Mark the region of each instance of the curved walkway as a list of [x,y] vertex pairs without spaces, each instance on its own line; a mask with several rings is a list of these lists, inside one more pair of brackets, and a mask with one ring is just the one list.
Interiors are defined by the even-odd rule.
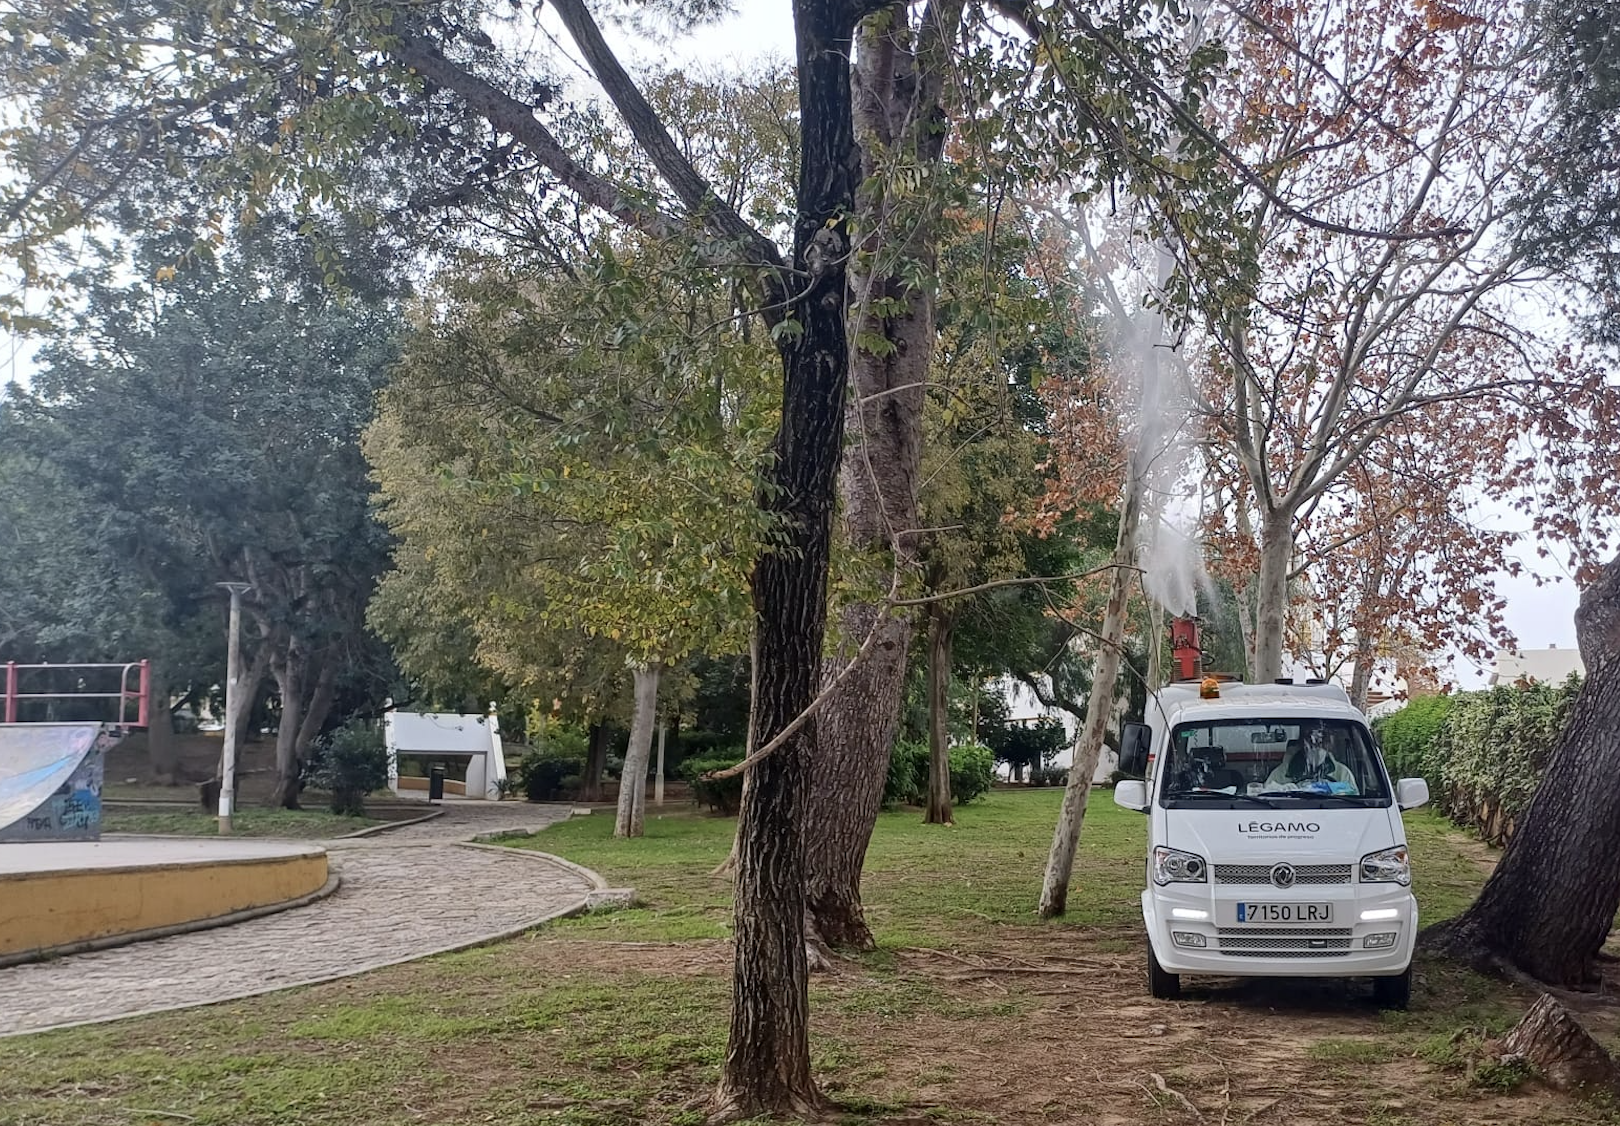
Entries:
[[584,871],[527,851],[472,847],[459,843],[478,835],[507,830],[534,830],[567,818],[569,806],[479,806],[447,804],[444,816],[370,837],[324,842],[342,885],[335,894],[316,903],[250,921],[46,962],[0,969],[0,1036],[207,1004],[328,980],[495,939],[584,908],[596,885]]

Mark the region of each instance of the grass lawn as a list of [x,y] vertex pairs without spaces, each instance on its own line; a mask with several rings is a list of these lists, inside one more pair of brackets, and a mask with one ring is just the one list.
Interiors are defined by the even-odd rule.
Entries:
[[[233,835],[247,837],[317,839],[335,837],[385,822],[374,818],[341,816],[319,809],[290,810],[249,808],[237,810],[233,816]],[[109,808],[103,810],[102,830],[109,833],[218,836],[218,817],[198,809],[158,811]]]
[[[1446,964],[1421,963],[1413,1012],[1380,1015],[1360,987],[1336,982],[1196,982],[1185,1002],[1154,1002],[1144,994],[1138,909],[1145,820],[1093,796],[1068,919],[1040,925],[1032,910],[1060,797],[1058,791],[1000,792],[959,811],[955,828],[924,827],[916,810],[883,815],[870,852],[865,896],[880,948],[811,985],[816,1074],[846,1123],[1088,1123],[1356,1124],[1617,1122],[1609,1107],[1581,1104],[1479,1066],[1483,1041],[1515,1020],[1529,997]],[[644,840],[613,841],[609,815],[576,819],[514,844],[560,854],[639,889],[644,906],[558,925],[521,939],[291,993],[87,1029],[0,1040],[0,1125],[101,1126],[187,1122],[218,1126],[394,1126],[397,1122],[678,1126],[698,1123],[723,1055],[729,985],[729,885],[708,875],[728,852],[733,823],[673,809],[649,820]],[[1423,912],[1430,921],[1458,911],[1482,882],[1489,861],[1482,848],[1428,814],[1408,816]]]

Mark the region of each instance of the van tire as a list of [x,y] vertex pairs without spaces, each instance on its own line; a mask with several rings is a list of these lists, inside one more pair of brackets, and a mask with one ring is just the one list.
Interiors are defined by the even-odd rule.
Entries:
[[1159,963],[1150,942],[1147,953],[1148,985],[1150,995],[1157,999],[1172,1000],[1180,997],[1180,977],[1163,969]]
[[1411,992],[1411,967],[1409,966],[1400,975],[1374,978],[1374,1000],[1379,1008],[1402,1011],[1408,1008]]

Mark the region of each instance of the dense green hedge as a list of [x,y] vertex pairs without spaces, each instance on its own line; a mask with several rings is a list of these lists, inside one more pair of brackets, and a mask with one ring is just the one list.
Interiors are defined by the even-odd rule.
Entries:
[[1456,697],[1448,695],[1414,698],[1401,710],[1377,721],[1375,725],[1389,771],[1394,778],[1425,775],[1431,745],[1441,729]]
[[[1533,794],[1581,683],[1577,676],[1562,685],[1501,686],[1484,691],[1454,695],[1443,705],[1419,700],[1380,723],[1379,734],[1393,775],[1417,774],[1427,778],[1435,805],[1455,822],[1474,828],[1485,840],[1498,845],[1505,842]],[[1425,706],[1407,719],[1400,718],[1420,704]]]

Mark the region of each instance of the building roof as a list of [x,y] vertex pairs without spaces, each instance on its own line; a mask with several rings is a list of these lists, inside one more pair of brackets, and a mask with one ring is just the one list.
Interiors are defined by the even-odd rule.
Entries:
[[493,747],[488,717],[450,713],[414,713],[394,711],[389,713],[388,734],[390,746],[397,752],[432,752],[456,754],[490,754]]
[[1537,683],[1560,684],[1573,673],[1584,674],[1584,664],[1577,649],[1560,649],[1555,646],[1544,649],[1522,650],[1506,650],[1498,653],[1489,681],[1490,685],[1512,685],[1522,680]]

